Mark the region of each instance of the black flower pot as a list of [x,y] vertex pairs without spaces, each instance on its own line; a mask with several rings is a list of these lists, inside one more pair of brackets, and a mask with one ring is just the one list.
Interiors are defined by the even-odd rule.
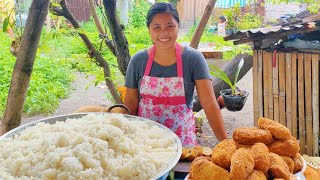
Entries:
[[247,91],[242,91],[243,95],[237,95],[233,96],[232,94],[232,90],[230,89],[227,89],[220,91],[221,96],[222,95],[224,102],[226,108],[230,111],[238,111],[242,110],[243,107],[246,101],[249,94]]

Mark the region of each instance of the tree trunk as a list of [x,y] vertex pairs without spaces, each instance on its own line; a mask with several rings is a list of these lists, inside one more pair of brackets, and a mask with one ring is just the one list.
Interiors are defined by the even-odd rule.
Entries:
[[[97,65],[103,68],[104,72],[104,76],[105,78],[106,84],[115,102],[120,104],[123,102],[122,101],[112,81],[111,76],[110,69],[108,63],[94,47],[87,36],[82,32],[78,31],[79,36],[81,37],[88,49],[91,58],[95,58]],[[68,19],[75,29],[80,29],[81,27],[80,26],[67,7],[66,4],[65,0],[61,0],[60,3],[62,9],[55,7],[52,8],[53,13],[59,16],[63,16],[67,19]]]
[[197,49],[202,35],[205,28],[213,10],[214,6],[216,2],[216,0],[209,0],[209,1],[205,9],[204,13],[200,22],[195,31],[191,41],[190,44],[190,46],[196,49]]
[[119,20],[117,16],[116,9],[116,0],[103,0],[103,3],[105,8],[105,12],[107,16],[108,21],[108,25],[111,33],[115,48],[117,60],[119,67],[120,70],[123,75],[126,75],[126,72],[128,64],[130,60],[130,56],[129,51],[128,42],[124,34],[123,30],[124,26],[119,24]]
[[90,10],[94,20],[94,22],[96,26],[99,33],[100,34],[104,36],[105,36],[106,39],[105,42],[108,48],[113,54],[115,57],[116,55],[114,45],[112,40],[108,39],[108,37],[104,35],[107,33],[103,30],[103,29],[99,19],[96,12],[93,0],[89,0]]
[[[234,82],[234,76],[237,69],[239,63],[242,58],[244,58],[244,64],[240,72],[238,77],[238,81],[252,68],[253,64],[253,57],[247,54],[240,54],[236,56],[231,60],[231,61],[221,68],[227,75],[231,81],[232,82]],[[213,77],[213,86],[215,94],[216,97],[220,96],[220,91],[224,89],[229,88],[229,85],[222,80],[216,77]],[[200,104],[199,99],[196,93],[195,94],[193,106],[193,111],[197,112],[201,110],[202,108]]]
[[48,13],[48,9],[50,1],[48,0],[33,0],[30,8],[29,13],[23,35],[20,47],[17,57],[12,76],[9,92],[6,105],[6,109],[4,115],[1,127],[1,134],[3,134],[14,128],[19,126],[21,122],[21,117],[29,83],[33,68],[34,61],[40,38],[43,26],[46,19]]

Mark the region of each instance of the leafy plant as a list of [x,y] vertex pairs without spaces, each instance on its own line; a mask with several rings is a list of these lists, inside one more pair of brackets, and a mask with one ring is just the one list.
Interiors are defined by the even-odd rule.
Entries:
[[219,78],[225,82],[229,85],[232,91],[232,95],[235,95],[237,92],[236,88],[237,89],[236,85],[240,71],[244,63],[244,59],[242,58],[239,63],[236,71],[235,74],[234,82],[231,81],[225,72],[218,68],[213,65],[209,65],[210,67],[214,69],[214,71],[210,71],[211,75],[215,76]]

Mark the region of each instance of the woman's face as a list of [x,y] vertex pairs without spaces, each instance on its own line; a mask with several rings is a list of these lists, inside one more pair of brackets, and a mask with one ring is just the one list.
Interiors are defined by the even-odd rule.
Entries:
[[149,26],[149,31],[151,38],[154,43],[154,45],[158,48],[164,49],[171,48],[175,47],[175,45],[178,34],[179,27],[178,23],[171,14],[167,13],[160,13],[156,15],[155,15],[152,20]]

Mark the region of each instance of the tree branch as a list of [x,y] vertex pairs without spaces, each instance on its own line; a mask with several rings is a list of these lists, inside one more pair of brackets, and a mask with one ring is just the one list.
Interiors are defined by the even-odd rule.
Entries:
[[[106,84],[115,102],[120,104],[123,102],[122,101],[111,79],[111,75],[109,66],[107,62],[95,48],[87,36],[83,32],[79,31],[78,32],[78,33],[81,38],[84,42],[89,51],[89,53],[91,58],[95,58],[96,62],[97,65],[103,68],[104,72],[104,76],[105,78]],[[80,26],[69,10],[66,5],[66,1],[64,0],[60,0],[60,4],[62,9],[60,9],[53,13],[59,13],[67,19],[68,19],[75,29],[80,29],[81,27]],[[55,11],[56,9],[57,8],[52,8],[51,10]]]

